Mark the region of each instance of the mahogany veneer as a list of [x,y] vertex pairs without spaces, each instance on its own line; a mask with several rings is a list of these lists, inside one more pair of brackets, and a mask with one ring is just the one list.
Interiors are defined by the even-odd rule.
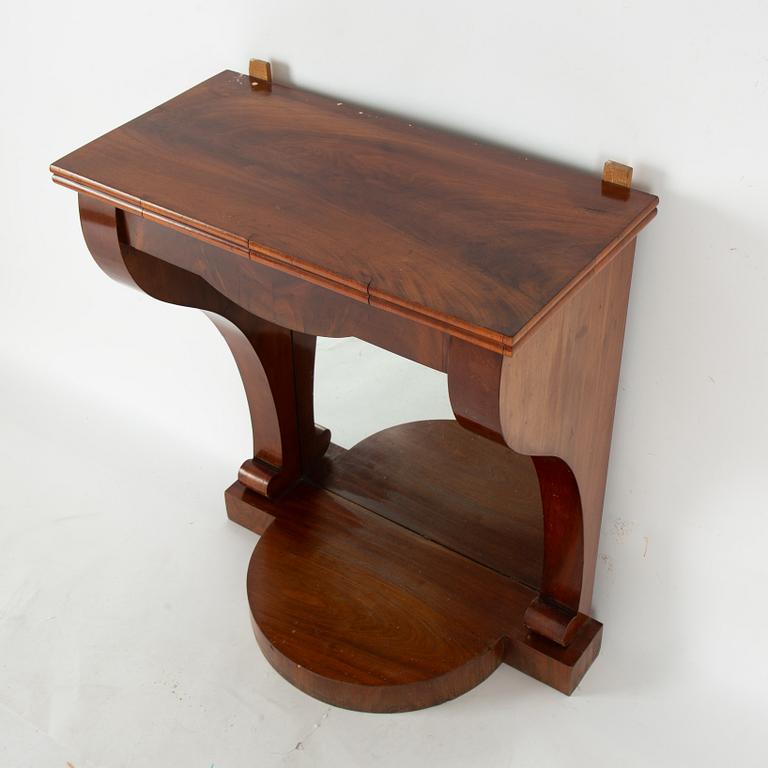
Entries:
[[[602,625],[589,616],[622,343],[636,234],[655,215],[657,197],[628,188],[632,169],[610,162],[603,178],[371,112],[353,105],[272,83],[269,65],[254,60],[250,76],[226,71],[52,164],[53,180],[78,192],[84,240],[105,272],[165,302],[200,308],[210,316],[231,348],[246,388],[254,438],[253,451],[225,496],[229,517],[261,535],[248,570],[248,595],[257,641],[277,671],[304,691],[336,705],[371,711],[400,711],[433,705],[469,690],[504,661],[569,694],[599,651]],[[318,336],[356,336],[445,373],[456,421],[418,422],[384,430],[346,451],[330,443],[330,432],[313,422],[314,339]]]

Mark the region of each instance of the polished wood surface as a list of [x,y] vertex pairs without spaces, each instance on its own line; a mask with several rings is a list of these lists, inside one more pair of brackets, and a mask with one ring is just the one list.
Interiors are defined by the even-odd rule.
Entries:
[[[253,432],[253,448],[225,496],[229,518],[262,535],[249,567],[248,592],[256,636],[267,658],[284,677],[320,699],[355,709],[398,712],[441,702],[475,686],[503,660],[569,694],[598,653],[602,626],[589,616],[636,235],[655,213],[656,197],[629,188],[630,168],[609,162],[605,179],[268,82],[266,68],[254,67],[255,77],[225,72],[53,164],[54,180],[78,191],[83,236],[104,272],[163,301],[202,309],[221,331],[244,381]],[[319,336],[357,337],[445,373],[454,420],[404,424],[371,436],[346,452],[330,442],[330,431],[315,424],[313,401],[315,338]]]
[[518,333],[545,313],[598,262],[620,247],[655,210],[657,198],[634,189],[623,201],[603,194],[599,177],[508,150],[492,147],[275,83],[270,90],[253,90],[249,76],[226,71],[52,164],[56,180],[146,217],[233,249],[245,257],[272,265],[365,302],[450,332],[460,331],[501,351],[512,346]]
[[249,77],[258,82],[252,84],[252,87],[258,87],[259,85],[272,83],[272,75],[271,64],[270,62],[258,59],[250,59],[249,64]]
[[199,276],[219,293],[255,315],[292,330],[315,336],[343,337],[354,336],[439,371],[446,371],[449,336],[442,331],[384,311],[277,269],[240,257],[226,249],[197,239],[134,214],[119,210],[121,239],[134,251],[153,256]]
[[262,536],[248,567],[248,595],[256,637],[264,654],[285,679],[315,697],[346,708],[378,712],[404,711],[427,707],[455,697],[480,683],[504,660],[565,693],[571,693],[599,651],[602,625],[590,619],[567,649],[528,633],[522,618],[536,591],[412,532],[408,525],[399,525],[314,484],[303,483],[279,504],[237,486],[228,490],[228,503],[236,520],[240,504],[259,512]]
[[596,268],[590,280],[568,294],[546,321],[536,326],[508,357],[452,340],[448,360],[449,395],[457,420],[470,430],[504,443],[516,452],[534,457],[542,497],[544,524],[544,563],[540,595],[525,618],[530,628],[564,645],[590,612],[609,453],[635,244],[633,240],[609,261]]
[[[590,612],[621,357],[635,246],[633,241],[557,309],[548,323],[539,327],[503,364],[500,399],[503,438],[513,450],[534,456],[542,492],[545,526],[543,597],[574,612]],[[525,418],[520,418],[520,404],[525,403]]]
[[251,417],[254,447],[253,457],[246,460],[237,475],[244,484],[268,496],[276,495],[299,479],[304,468],[324,452],[330,441],[330,432],[315,426],[312,402],[315,337],[293,332],[257,317],[228,299],[199,276],[131,247],[125,240],[124,218],[115,208],[99,200],[80,194],[80,217],[85,240],[96,262],[110,276],[163,301],[202,309],[214,323],[230,347],[244,384]]
[[329,490],[454,551],[529,586],[538,587],[541,579],[543,548],[543,522],[540,492],[533,463],[529,457],[519,455],[468,431],[453,421],[422,421],[392,427],[367,438],[348,451],[338,451],[313,466],[309,476]]

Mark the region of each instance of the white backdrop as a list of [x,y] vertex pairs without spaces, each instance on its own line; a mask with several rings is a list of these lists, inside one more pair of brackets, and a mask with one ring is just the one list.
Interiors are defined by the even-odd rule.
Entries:
[[[403,2],[135,2],[128,5],[94,2],[15,4],[0,25],[2,218],[0,247],[0,766],[82,766],[465,765],[765,765],[768,670],[766,447],[768,368],[768,151],[768,14],[763,3],[627,1],[618,3]],[[606,626],[602,655],[572,698],[563,697],[506,667],[462,699],[422,713],[376,717],[332,709],[295,691],[272,672],[252,641],[243,579],[254,536],[224,519],[222,493],[248,452],[249,435],[243,391],[225,344],[201,313],[165,306],[111,282],[92,264],[79,231],[74,195],[51,184],[46,166],[72,149],[224,68],[246,70],[248,57],[272,58],[279,79],[598,172],[606,158],[634,165],[636,185],[660,195],[659,216],[640,237],[631,298],[593,612]],[[317,416],[344,446],[390,423],[450,414],[444,377],[351,340],[324,341],[318,363]]]

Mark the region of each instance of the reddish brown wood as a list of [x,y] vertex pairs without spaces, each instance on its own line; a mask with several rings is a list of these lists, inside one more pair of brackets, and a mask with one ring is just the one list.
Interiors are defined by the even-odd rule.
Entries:
[[470,430],[498,442],[504,442],[501,432],[499,404],[499,394],[503,356],[499,353],[470,344],[461,339],[454,338],[449,342],[447,367],[449,396],[454,415],[460,424]]
[[544,567],[541,598],[525,618],[530,627],[538,631],[551,624],[555,615],[561,615],[560,631],[545,635],[563,643],[582,619],[577,615],[590,612],[613,420],[634,252],[634,240],[561,303],[547,320],[536,326],[503,363],[500,397],[503,436],[507,444],[516,451],[534,456],[542,491],[545,538]]
[[529,325],[507,357],[453,338],[448,355],[449,392],[456,419],[464,426],[534,458],[540,486],[544,520],[544,558],[540,593],[526,614],[527,627],[560,644],[567,645],[590,611],[614,410],[634,250],[634,240],[611,258],[598,264],[590,278],[568,292],[543,321]]
[[[249,596],[259,643],[278,671],[304,690],[341,706],[376,711],[414,709],[456,696],[487,676],[501,659],[565,692],[572,691],[598,651],[602,627],[589,616],[635,236],[654,214],[657,198],[579,171],[350,107],[306,92],[226,71],[53,164],[54,180],[80,192],[81,221],[89,248],[106,273],[164,301],[200,308],[213,320],[230,346],[244,382],[253,426],[254,448],[225,497],[230,518],[262,534],[249,570]],[[446,373],[456,422],[420,422],[383,431],[346,452],[330,444],[330,432],[315,425],[312,396],[316,335],[355,336]]]
[[565,693],[572,693],[598,652],[602,625],[587,618],[566,648],[527,632],[522,618],[534,597],[541,566],[541,522],[538,489],[530,459],[519,457],[450,422],[415,422],[386,430],[345,451],[334,446],[313,471],[313,482],[300,485],[276,504],[235,483],[226,493],[229,517],[263,535],[254,553],[247,580],[255,633],[265,655],[282,676],[312,695],[339,706],[368,711],[400,711],[429,706],[459,695],[484,679],[503,660]]
[[142,212],[144,216],[227,245],[243,255],[410,318],[503,350],[523,327],[623,241],[655,210],[657,198],[634,189],[625,201],[602,195],[600,177],[385,116],[276,83],[270,91],[253,91],[247,76],[225,71],[150,112],[57,161],[52,167],[57,180]]
[[543,570],[539,596],[526,614],[526,626],[563,645],[567,645],[584,618],[579,610],[584,584],[583,572],[586,566],[584,552],[584,518],[578,484],[571,468],[557,456],[532,456],[540,487],[544,519]]
[[454,421],[422,421],[392,427],[369,437],[347,451],[338,448],[313,468],[310,476],[327,489],[450,549],[529,586],[538,587],[542,573],[543,537],[542,512],[537,479],[531,458],[514,453],[461,427]]
[[354,336],[438,370],[444,370],[448,337],[438,330],[374,308],[345,294],[339,294],[278,269],[245,259],[225,248],[193,238],[189,234],[163,226],[155,222],[131,213],[123,213],[125,241],[138,250],[148,253],[200,276],[220,293],[251,313],[281,326],[313,336],[345,337]]
[[567,649],[527,634],[521,617],[535,594],[534,590],[453,552],[342,497],[304,483],[278,505],[237,487],[230,492],[263,512],[266,528],[248,568],[248,594],[257,641],[272,665],[293,684],[316,697],[341,707],[378,712],[413,710],[440,703],[476,686],[504,660],[563,692],[571,693],[598,652],[602,626],[590,619]]
[[223,335],[231,350],[244,383],[253,427],[254,455],[242,465],[238,477],[245,485],[267,496],[276,496],[300,477],[303,465],[310,464],[320,456],[330,442],[330,432],[314,426],[312,399],[314,338],[305,334],[297,334],[256,317],[229,300],[198,276],[129,246],[124,235],[124,213],[103,202],[81,194],[80,199],[81,224],[86,242],[94,258],[106,273],[163,301],[203,309]]

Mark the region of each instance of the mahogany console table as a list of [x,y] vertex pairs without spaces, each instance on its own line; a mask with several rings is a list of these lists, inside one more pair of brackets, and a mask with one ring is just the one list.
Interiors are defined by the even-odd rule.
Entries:
[[[608,163],[603,178],[386,116],[271,81],[268,64],[253,60],[250,75],[223,72],[52,164],[53,180],[77,192],[85,243],[104,272],[162,300],[206,311],[229,344],[245,385],[253,429],[253,451],[225,495],[228,517],[261,535],[248,568],[247,590],[257,641],[271,664],[296,687],[335,705],[369,711],[404,711],[429,706],[462,694],[485,678],[503,661],[564,692],[571,693],[599,651],[602,625],[589,616],[635,238],[656,212],[657,197],[629,188],[627,167]],[[314,345],[317,336],[354,336],[445,373],[455,421],[421,421],[387,429],[344,451],[330,442],[330,432],[313,422]]]

